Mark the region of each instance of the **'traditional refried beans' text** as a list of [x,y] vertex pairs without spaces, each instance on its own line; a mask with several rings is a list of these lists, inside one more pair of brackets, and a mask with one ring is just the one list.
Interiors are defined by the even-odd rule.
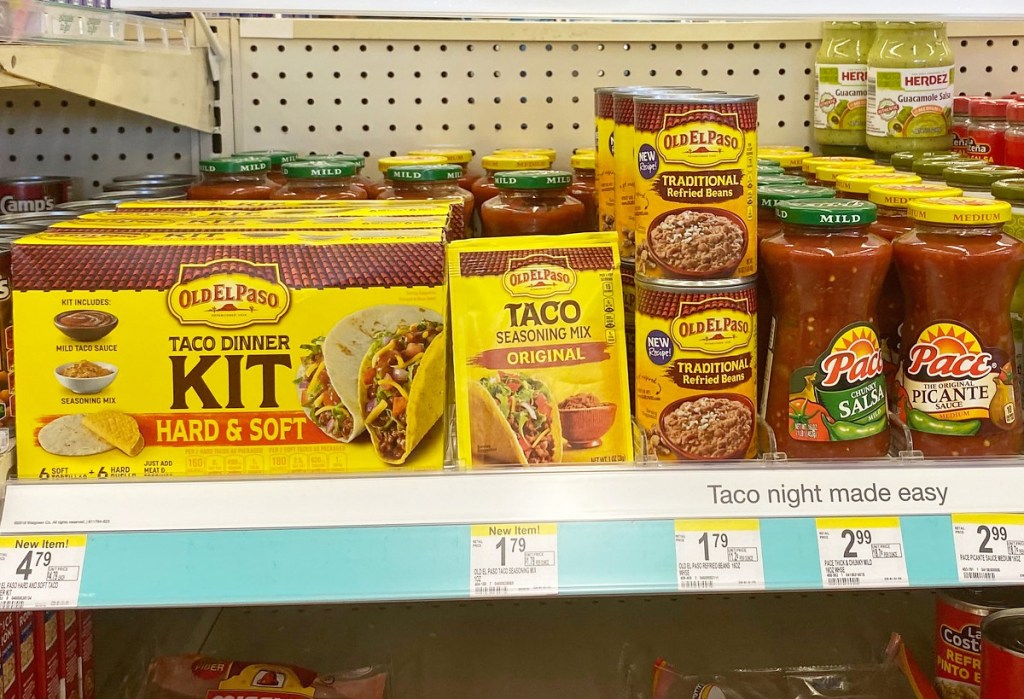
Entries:
[[663,419],[663,436],[684,453],[705,458],[723,458],[745,449],[750,440],[753,421],[753,415],[749,407],[740,402],[726,398],[714,397],[702,397],[692,401],[683,403]]

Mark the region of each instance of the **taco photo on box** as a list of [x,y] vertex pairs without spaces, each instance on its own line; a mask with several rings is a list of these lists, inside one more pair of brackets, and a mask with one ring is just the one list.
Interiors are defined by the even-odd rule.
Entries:
[[550,391],[542,381],[515,373],[499,372],[470,385],[470,408],[475,418],[471,427],[472,450],[474,461],[497,464],[517,464],[521,465],[558,463],[562,462],[562,435],[558,408]]

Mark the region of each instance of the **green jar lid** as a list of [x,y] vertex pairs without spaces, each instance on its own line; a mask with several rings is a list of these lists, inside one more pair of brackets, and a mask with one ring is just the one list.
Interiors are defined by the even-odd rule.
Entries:
[[991,191],[994,197],[997,199],[1010,202],[1012,204],[1024,204],[1024,177],[999,180],[992,184]]
[[953,154],[948,156],[934,156],[915,160],[912,166],[912,170],[915,174],[925,177],[941,178],[945,169],[955,163],[964,163],[969,164],[971,161],[957,154]]
[[551,189],[567,187],[572,183],[572,174],[566,171],[550,170],[520,170],[494,173],[494,184],[500,189]]
[[802,185],[806,184],[806,179],[797,175],[792,175],[784,174],[782,175],[758,175],[757,180],[758,187],[766,186],[785,185]]
[[248,151],[235,153],[235,156],[260,156],[270,158],[272,167],[279,167],[286,163],[295,161],[298,157],[297,153],[292,151],[278,150],[262,150],[258,151]]
[[365,158],[359,155],[345,154],[329,154],[315,155],[298,156],[297,161],[337,161],[354,162],[359,170],[365,167]]
[[799,200],[780,201],[776,207],[776,217],[788,224],[839,228],[865,225],[874,222],[877,217],[877,208],[875,204],[866,201],[851,199],[797,199]]
[[778,175],[785,174],[784,168],[774,164],[765,166],[758,165],[757,170],[757,175]]
[[944,169],[943,175],[947,183],[951,185],[979,189],[989,190],[994,183],[1004,179],[1024,177],[1024,169],[1016,167],[1002,165],[980,164],[974,165],[967,164],[963,165],[953,165]]
[[404,182],[434,182],[457,181],[463,176],[463,170],[461,166],[456,164],[446,165],[411,165],[390,167],[387,171],[386,178],[390,180]]
[[892,154],[890,163],[897,171],[912,172],[914,163],[919,160],[933,158],[946,157],[955,155],[952,151],[903,151]]
[[836,196],[834,190],[827,187],[803,185],[778,185],[774,186],[763,186],[758,188],[758,207],[774,207],[781,201],[804,199],[832,199]]
[[269,157],[251,156],[229,156],[200,161],[200,171],[204,173],[232,174],[253,173],[263,173],[269,171],[271,166],[271,161]]
[[775,161],[762,158],[757,158],[757,166],[759,169],[763,167],[778,167],[778,163]]
[[865,146],[850,146],[844,145],[822,144],[820,148],[822,156],[837,157],[860,157],[874,159],[878,156]]
[[285,163],[282,167],[282,172],[287,179],[326,179],[352,177],[356,174],[356,164],[352,162],[329,159],[323,160],[307,160]]

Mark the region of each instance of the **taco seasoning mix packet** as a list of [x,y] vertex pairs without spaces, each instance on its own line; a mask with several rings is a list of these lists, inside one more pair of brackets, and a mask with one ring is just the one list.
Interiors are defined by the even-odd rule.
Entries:
[[607,463],[633,460],[622,295],[617,239],[611,232],[464,240],[451,243],[448,253],[459,462],[467,466],[502,465],[547,465],[565,463]]

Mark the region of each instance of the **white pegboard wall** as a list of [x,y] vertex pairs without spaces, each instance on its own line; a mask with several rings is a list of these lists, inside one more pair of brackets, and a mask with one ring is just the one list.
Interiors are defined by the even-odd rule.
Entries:
[[[545,145],[568,155],[574,147],[593,143],[593,87],[626,84],[687,85],[760,96],[760,142],[811,144],[810,106],[813,90],[812,66],[818,46],[817,39],[758,40],[738,24],[735,41],[615,41],[588,39],[588,27],[582,24],[572,40],[480,40],[387,38],[388,22],[374,22],[373,38],[262,38],[244,35],[248,20],[237,43],[234,140],[235,149],[282,148],[306,152],[359,152],[372,159],[434,144],[463,144],[485,153],[496,147]],[[1000,94],[1024,88],[1024,49],[1018,36],[954,38],[959,67],[959,92]]]
[[61,175],[74,177],[74,197],[83,199],[100,190],[101,185],[118,175],[159,172],[193,172],[196,134],[192,130],[92,100],[51,89],[8,89],[0,93],[0,177],[30,175]]

